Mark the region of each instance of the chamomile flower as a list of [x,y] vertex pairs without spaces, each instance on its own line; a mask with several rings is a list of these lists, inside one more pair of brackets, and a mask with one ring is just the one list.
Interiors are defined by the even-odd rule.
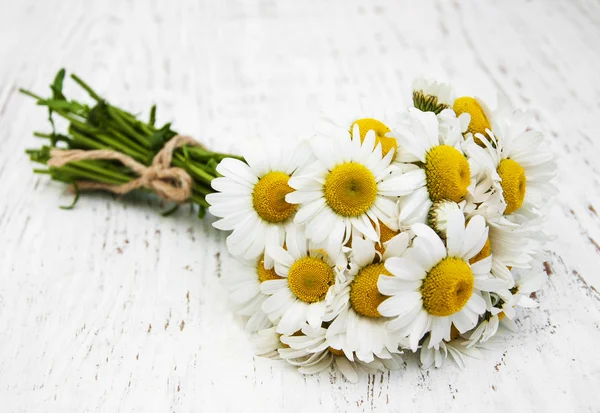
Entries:
[[318,160],[297,173],[288,183],[295,191],[286,195],[286,202],[293,204],[301,204],[293,222],[299,225],[306,225],[306,236],[316,243],[326,242],[330,252],[347,243],[353,235],[362,235],[375,242],[379,241],[377,226],[379,221],[392,230],[398,230],[396,200],[388,197],[402,194],[389,182],[392,178],[390,164],[394,151],[389,152],[385,157],[381,158],[381,145],[376,145],[375,132],[369,131],[361,143],[358,125],[355,124],[352,139],[312,140],[313,153]]
[[424,112],[432,112],[437,115],[445,109],[449,109],[453,107],[455,98],[455,94],[451,85],[433,80],[420,77],[414,80],[412,86],[412,91],[413,103],[416,108]]
[[272,252],[275,263],[275,273],[282,278],[267,280],[261,283],[261,291],[269,296],[262,305],[262,309],[276,326],[276,331],[281,334],[292,334],[301,329],[304,324],[308,322],[313,327],[320,327],[329,305],[333,300],[336,293],[335,284],[343,281],[343,271],[346,267],[346,258],[340,250],[337,256],[331,256],[316,244],[308,241],[300,227],[292,227],[287,233],[285,245],[286,249],[279,247],[274,248]]
[[417,222],[424,223],[431,207],[434,203],[442,201],[452,201],[458,203],[466,198],[471,181],[471,172],[470,167],[461,147],[463,141],[460,123],[451,110],[443,111],[445,126],[441,128],[442,123],[434,113],[421,111],[411,107],[406,116],[399,119],[394,128],[393,133],[403,150],[401,160],[414,163],[405,165],[402,174],[393,178],[390,183],[400,194],[400,223],[404,226]]
[[[478,134],[485,135],[487,130],[492,130],[492,116],[491,111],[482,100],[474,97],[464,96],[455,99],[452,108],[456,114],[456,116],[465,116],[468,121],[468,126],[465,132],[465,138],[474,137]],[[477,137],[477,143],[480,143],[478,139]]]
[[269,297],[260,291],[260,284],[265,281],[269,280],[282,279],[275,272],[274,268],[268,269],[264,267],[264,258],[261,257],[253,260],[235,260],[233,268],[226,272],[222,280],[223,285],[228,289],[231,298],[239,307],[237,313],[243,316],[248,317],[246,327],[248,331],[253,332],[270,327],[272,324],[265,313],[261,309],[262,303]]
[[387,369],[392,370],[399,370],[403,365],[403,361],[400,355],[396,353],[390,353],[389,357],[381,359],[375,356],[370,362],[365,362],[354,357],[352,353],[348,353],[331,346],[327,338],[327,328],[312,328],[308,325],[303,327],[300,334],[281,336],[281,341],[288,347],[279,349],[280,357],[298,368],[299,372],[305,374],[314,374],[325,370],[334,364],[347,380],[355,384],[358,380],[358,373],[363,370],[369,373],[373,373]]
[[369,110],[362,107],[350,107],[341,105],[336,111],[328,110],[328,115],[321,117],[315,126],[316,131],[319,137],[334,139],[348,140],[352,138],[354,127],[357,125],[361,142],[365,139],[368,132],[373,131],[375,135],[375,143],[381,145],[381,153],[383,158],[392,150],[396,156],[398,145],[396,139],[388,135],[391,131],[387,124],[389,116],[377,113],[377,111]]
[[509,289],[498,290],[497,293],[482,293],[487,305],[487,310],[482,320],[475,330],[470,334],[468,346],[472,346],[478,343],[483,343],[495,336],[501,324],[507,329],[511,331],[516,331],[517,327],[513,320],[516,316],[515,307],[534,308],[539,304],[531,298],[531,295],[541,289],[547,280],[547,276],[543,270],[541,262],[533,262],[529,269],[523,269],[513,268],[509,271],[514,275],[514,286]]
[[377,284],[380,274],[392,275],[385,268],[385,260],[391,256],[401,256],[408,247],[409,237],[407,233],[400,233],[385,244],[385,251],[381,259],[373,242],[359,238],[353,239],[352,256],[349,272],[344,283],[340,283],[335,288],[339,290],[330,306],[335,317],[327,329],[327,339],[331,346],[341,349],[347,354],[355,353],[357,359],[366,362],[371,362],[376,357],[389,359],[392,353],[398,353],[398,346],[404,340],[401,334],[388,330],[386,324],[390,319],[381,315],[377,309],[380,304],[389,297],[384,296],[378,291]]
[[264,147],[263,151],[249,152],[246,158],[246,163],[234,158],[225,158],[217,166],[217,172],[224,176],[212,180],[211,185],[216,192],[206,196],[210,213],[221,218],[212,225],[221,230],[234,230],[227,238],[227,248],[232,255],[246,259],[255,259],[264,253],[266,268],[272,268],[273,263],[270,254],[270,250],[283,244],[287,228],[293,224],[293,219],[297,206],[286,201],[284,196],[293,191],[288,182],[293,173],[310,159],[310,152],[302,144],[295,150],[284,149],[276,145],[269,145]]
[[511,289],[512,299],[515,305],[526,308],[536,308],[539,304],[531,298],[531,295],[542,289],[547,281],[548,277],[543,268],[543,263],[534,260],[530,269],[523,269],[513,268],[511,272],[512,272],[515,279],[515,286]]
[[446,238],[446,232],[447,232],[450,215],[456,211],[460,211],[463,212],[465,201],[458,203],[447,200],[442,200],[433,204],[429,211],[427,222],[428,225],[433,229],[444,239]]
[[392,257],[386,260],[385,267],[393,276],[379,276],[378,286],[381,293],[390,297],[381,303],[378,308],[379,313],[387,317],[395,317],[387,326],[392,330],[400,330],[409,338],[411,350],[416,351],[420,340],[427,332],[431,332],[430,346],[435,346],[443,339],[449,340],[452,323],[462,333],[472,329],[486,309],[486,304],[481,295],[481,291],[494,291],[505,287],[505,282],[490,277],[491,260],[490,256],[471,265],[470,260],[480,252],[487,241],[488,231],[483,217],[477,216],[472,218],[465,227],[465,216],[459,211],[455,211],[450,214],[446,236],[446,245],[433,229],[423,224],[415,224],[410,228],[416,235],[411,246],[402,257]]
[[469,141],[468,150],[473,161],[488,171],[492,179],[491,183],[496,191],[502,194],[502,200],[505,206],[503,214],[511,220],[520,224],[525,220],[539,216],[537,210],[557,191],[551,182],[555,174],[556,168],[553,154],[544,143],[542,134],[530,128],[532,117],[531,113],[518,110],[514,111],[510,110],[507,102],[501,99],[499,103],[499,109],[493,114],[493,124],[491,128],[487,119],[484,130],[480,132],[481,126],[474,126],[474,140]]
[[532,250],[528,236],[520,227],[515,225],[514,231],[507,231],[507,227],[496,224],[499,215],[481,212],[479,208],[469,202],[464,201],[458,204],[451,201],[440,201],[431,207],[428,219],[429,226],[436,231],[441,238],[445,239],[450,214],[457,210],[463,212],[468,220],[475,216],[479,215],[484,217],[489,228],[488,238],[480,252],[474,257],[469,260],[471,264],[491,256],[492,260],[492,267],[491,274],[496,278],[505,280],[509,289],[515,284],[513,278],[507,267],[512,266],[521,268],[529,266]]
[[[494,277],[506,281],[506,287],[509,288],[514,285],[514,280],[510,272],[507,268],[507,265],[515,265],[521,268],[524,259],[529,260],[532,258],[526,253],[530,251],[525,248],[527,241],[522,234],[511,237],[503,236],[501,231],[494,226],[494,221],[490,222],[486,221],[489,227],[488,237],[484,245],[478,254],[469,260],[470,264],[474,264],[491,256],[492,260],[492,266],[491,273]],[[449,218],[454,211],[463,211],[468,221],[474,216],[480,215],[476,211],[471,213],[467,213],[469,204],[464,202],[457,204],[451,201],[444,201],[434,204],[430,211],[428,222],[430,227],[435,230],[442,239],[445,239]]]

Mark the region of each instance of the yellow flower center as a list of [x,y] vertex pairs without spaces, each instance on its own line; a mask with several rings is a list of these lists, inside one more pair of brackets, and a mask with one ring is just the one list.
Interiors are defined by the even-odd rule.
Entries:
[[388,298],[380,293],[378,289],[377,284],[380,274],[392,276],[385,268],[384,263],[378,263],[369,265],[362,269],[357,275],[351,284],[350,295],[350,302],[353,309],[358,313],[364,316],[374,318],[378,318],[383,316],[376,310],[380,304]]
[[473,264],[490,256],[491,254],[491,244],[489,236],[481,250],[476,256],[472,257],[469,261],[470,264]]
[[498,312],[498,317],[499,321],[503,320],[505,317],[506,316],[504,312],[500,312],[499,314]]
[[280,279],[283,277],[278,276],[275,271],[274,268],[270,269],[266,269],[264,266],[264,255],[263,255],[257,264],[257,275],[258,279],[261,283],[268,280],[273,280]]
[[329,347],[328,348],[329,352],[334,355],[339,356],[343,356],[344,354],[343,350],[333,349],[335,348]]
[[526,178],[524,168],[512,159],[505,159],[500,162],[497,171],[502,180],[501,185],[504,199],[507,205],[504,214],[509,214],[517,210],[522,206],[526,192]]
[[303,257],[294,263],[291,267],[288,274],[288,285],[293,294],[299,299],[305,302],[310,303],[321,301],[324,299],[329,289],[335,283],[335,277],[332,268],[326,263],[318,258],[310,257]]
[[273,223],[278,223],[287,219],[293,215],[296,210],[296,205],[285,202],[285,196],[294,190],[288,184],[290,177],[286,173],[280,172],[269,172],[258,181],[254,188],[253,195],[253,207],[261,218],[266,221]]
[[[486,129],[491,129],[490,123],[483,109],[476,99],[471,97],[461,97],[456,99],[454,103],[453,108],[457,116],[461,115],[463,113],[469,113],[471,118],[467,131],[473,134],[480,133],[487,137]],[[475,142],[481,146],[484,146],[482,142],[477,138],[475,138]]]
[[450,200],[458,203],[463,200],[467,193],[467,189],[470,183],[470,167],[465,157],[456,148],[446,145],[440,145],[432,148],[426,155],[425,171],[428,191],[431,199],[434,202],[445,200]]
[[363,165],[358,163],[349,162],[335,166],[327,176],[324,186],[325,199],[333,211],[342,216],[348,217],[359,216],[368,211],[375,201],[377,194],[377,185],[374,175],[368,168]]
[[350,132],[351,134],[355,124],[359,126],[361,143],[363,142],[368,131],[373,130],[376,135],[376,143],[381,143],[382,149],[382,156],[385,157],[389,151],[393,149],[396,154],[398,146],[397,142],[395,138],[388,137],[384,136],[391,130],[386,125],[376,119],[368,118],[364,118],[355,121],[350,128]]
[[449,316],[460,311],[468,301],[473,293],[474,283],[474,277],[468,264],[459,258],[448,257],[439,262],[436,266],[431,269],[425,278],[422,285],[421,290],[424,308],[429,314],[440,317]]

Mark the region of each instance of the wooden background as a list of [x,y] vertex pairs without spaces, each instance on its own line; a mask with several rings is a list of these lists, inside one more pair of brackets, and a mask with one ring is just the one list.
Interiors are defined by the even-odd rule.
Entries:
[[[600,2],[581,0],[512,2],[400,1],[278,1],[274,0],[152,1],[0,0],[0,412],[63,412],[192,412],[441,411],[579,412],[600,411],[600,165],[600,77]],[[418,74],[435,75],[453,82],[459,94],[477,95],[494,103],[496,90],[506,93],[516,105],[537,110],[536,122],[559,157],[560,194],[551,206],[547,228],[554,238],[547,244],[549,283],[537,296],[542,306],[519,315],[520,334],[507,341],[505,351],[489,352],[484,360],[472,360],[466,372],[450,364],[440,370],[420,371],[413,356],[402,371],[361,377],[356,386],[333,371],[307,377],[280,363],[255,357],[240,320],[234,316],[218,277],[232,268],[224,243],[225,235],[211,228],[211,218],[200,221],[185,207],[169,218],[161,217],[159,203],[133,195],[119,201],[102,194],[84,196],[72,212],[57,208],[71,201],[63,186],[31,173],[32,166],[22,151],[37,144],[31,131],[48,129],[45,111],[16,91],[22,86],[45,94],[56,71],[64,66],[83,77],[116,104],[141,113],[157,102],[161,121],[173,120],[177,130],[191,134],[217,149],[236,152],[246,138],[274,136],[287,140],[309,135],[320,108],[334,101],[392,111],[408,103],[411,79]]]

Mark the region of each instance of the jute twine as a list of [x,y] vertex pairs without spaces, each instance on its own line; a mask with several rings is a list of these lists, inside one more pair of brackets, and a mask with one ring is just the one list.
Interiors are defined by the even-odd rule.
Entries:
[[164,147],[157,153],[149,167],[138,162],[131,157],[118,151],[108,150],[70,150],[52,149],[50,153],[51,157],[46,164],[51,167],[60,167],[72,162],[87,160],[117,160],[137,174],[138,177],[129,182],[119,185],[108,184],[88,181],[77,181],[77,189],[82,190],[103,190],[122,195],[142,187],[149,189],[165,200],[180,203],[185,203],[191,194],[193,181],[189,174],[182,168],[170,166],[174,150],[184,145],[204,147],[200,143],[188,136],[177,135],[168,141]]

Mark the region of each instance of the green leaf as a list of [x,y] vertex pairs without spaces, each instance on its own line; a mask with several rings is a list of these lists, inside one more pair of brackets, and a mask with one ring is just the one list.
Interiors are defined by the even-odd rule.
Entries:
[[102,102],[103,100],[95,91],[80,78],[76,75],[75,74],[71,74],[71,78],[81,87],[85,90],[87,91],[90,96],[91,97],[98,102]]
[[[50,85],[52,92],[53,99],[58,100],[66,100],[62,92],[64,78],[65,76],[65,69],[62,67],[56,75],[53,84]],[[53,118],[52,113],[53,115],[53,108],[50,106],[48,106],[48,118],[52,128],[53,133],[56,132]]]
[[153,105],[150,111],[149,125],[153,126],[155,125],[156,115],[156,105]]
[[104,101],[100,101],[91,109],[88,116],[87,123],[97,127],[101,127],[106,121],[109,117],[109,112],[108,114],[107,106]]
[[59,206],[59,208],[65,210],[72,210],[78,201],[80,194],[80,192],[76,182],[74,182],[72,183],[75,193],[75,195],[73,200],[71,204],[66,206]]
[[41,106],[47,106],[50,111],[56,111],[71,112],[81,116],[81,114],[85,109],[85,107],[77,102],[57,99],[50,99],[46,100],[40,100],[37,104]]
[[51,85],[50,86],[53,93],[53,99],[60,100],[66,100],[66,99],[62,92],[63,87],[63,83],[65,75],[65,69],[63,68],[59,70],[59,71],[55,77],[53,84]]
[[158,151],[164,146],[167,141],[177,134],[170,129],[171,124],[167,123],[160,129],[155,131],[149,139],[150,146],[153,150]]

